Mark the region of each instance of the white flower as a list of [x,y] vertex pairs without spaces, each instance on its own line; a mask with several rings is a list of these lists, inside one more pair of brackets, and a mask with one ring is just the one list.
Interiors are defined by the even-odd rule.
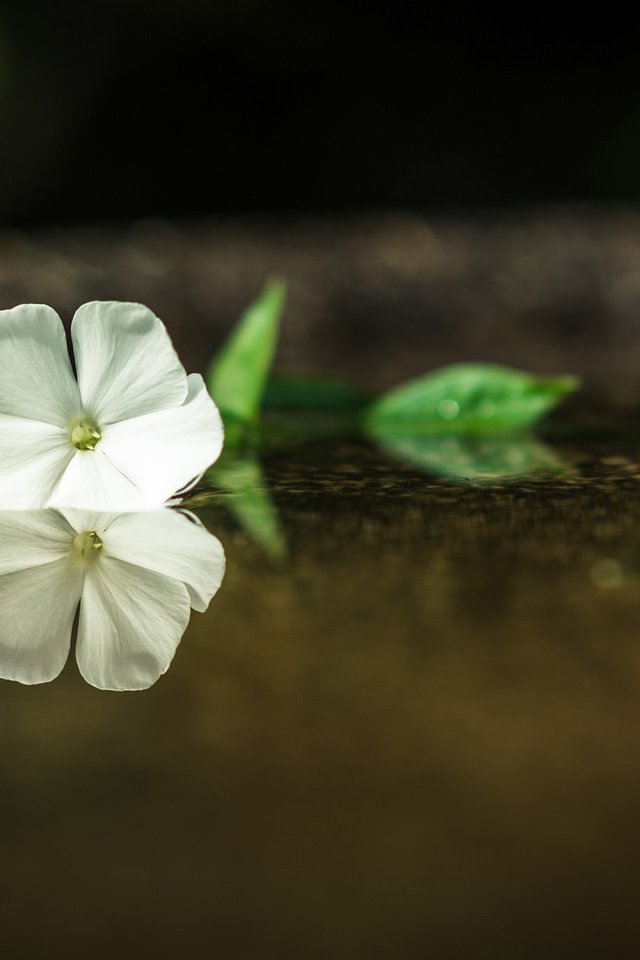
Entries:
[[60,673],[68,657],[75,614],[80,603],[77,632],[76,659],[83,678],[100,689],[131,690],[148,688],[167,670],[190,618],[190,607],[203,613],[222,582],[226,562],[221,543],[190,515],[167,507],[141,513],[97,514],[79,510],[53,511],[0,512],[0,677],[30,684],[50,681]]
[[134,511],[156,507],[197,479],[222,451],[223,433],[221,418],[199,375],[186,375],[163,324],[148,308],[135,303],[93,302],[81,306],[73,318],[71,330],[78,380],[72,371],[63,324],[55,311],[46,305],[27,304],[0,312],[0,503],[3,508],[26,509],[67,506],[92,510]]

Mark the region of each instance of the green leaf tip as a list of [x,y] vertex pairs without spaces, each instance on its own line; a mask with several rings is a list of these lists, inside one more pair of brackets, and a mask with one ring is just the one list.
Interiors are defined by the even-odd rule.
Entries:
[[371,433],[394,431],[403,434],[460,433],[491,433],[516,431],[528,428],[580,387],[580,381],[574,376],[542,377],[496,365],[484,364],[461,364],[446,367],[402,385],[374,401],[364,413],[364,428]]
[[207,372],[206,381],[208,389],[223,415],[245,424],[255,423],[258,418],[265,388],[273,360],[278,338],[280,322],[286,299],[286,282],[275,278],[268,281],[260,295],[248,307],[212,362]]

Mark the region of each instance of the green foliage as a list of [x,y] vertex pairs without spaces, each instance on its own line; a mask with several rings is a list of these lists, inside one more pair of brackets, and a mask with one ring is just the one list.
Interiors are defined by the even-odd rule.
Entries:
[[[350,436],[361,430],[395,456],[421,469],[450,477],[492,478],[524,475],[543,469],[554,469],[553,455],[530,438],[514,437],[502,443],[471,445],[469,438],[507,437],[526,430],[580,386],[576,377],[548,378],[489,364],[463,364],[446,367],[402,385],[375,400],[370,393],[339,380],[303,375],[269,376],[277,342],[286,289],[282,281],[271,281],[245,312],[207,371],[207,385],[223,416],[226,430],[226,449],[233,457],[244,451],[245,461],[227,459],[216,468],[218,485],[225,489],[227,477],[240,495],[236,508],[260,526],[268,515],[264,493],[247,458],[260,445],[277,446],[301,440]],[[269,415],[263,423],[260,417],[262,408]],[[270,520],[263,524],[267,540]]]
[[269,381],[265,392],[263,405],[265,410],[275,410],[279,412],[349,414],[363,410],[372,398],[371,393],[360,389],[342,381],[302,375],[273,376]]
[[444,368],[400,386],[374,401],[365,412],[363,421],[365,430],[375,436],[381,431],[398,435],[412,435],[442,433],[491,433],[521,430],[530,426],[578,388],[580,382],[574,377],[544,378],[498,366],[483,364],[462,364]]
[[280,320],[285,302],[286,286],[282,281],[272,280],[266,286],[258,298],[249,306],[209,367],[206,377],[208,390],[218,406],[225,421],[234,421],[242,425],[251,425],[257,422],[267,379],[270,371],[279,333]]
[[571,468],[551,450],[530,434],[514,435],[470,435],[466,434],[448,435],[442,434],[398,435],[392,431],[388,434],[381,432],[376,435],[376,443],[393,458],[417,468],[421,472],[453,480],[470,480],[481,483],[490,483],[513,480],[536,476],[565,475],[571,472]]

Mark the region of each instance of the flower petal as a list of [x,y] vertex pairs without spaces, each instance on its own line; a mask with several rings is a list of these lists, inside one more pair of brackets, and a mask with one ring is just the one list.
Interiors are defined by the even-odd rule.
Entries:
[[49,563],[69,556],[71,545],[75,532],[64,517],[52,510],[36,510],[32,511],[0,511],[0,575],[11,573]]
[[0,606],[2,610],[0,625],[0,677],[28,684],[47,682],[59,675],[66,661],[70,645],[73,622],[82,589],[82,575],[67,558],[0,576]]
[[0,312],[0,413],[49,423],[64,427],[80,412],[80,396],[70,363],[64,328],[58,314],[49,306],[37,304],[25,304]]
[[0,508],[6,510],[30,510],[44,507],[71,460],[75,451],[70,442],[67,432],[60,427],[40,421],[0,415]]
[[121,515],[119,513],[107,512],[105,513],[93,510],[84,510],[64,507],[59,509],[59,513],[68,523],[75,534],[81,532],[93,530],[101,534],[112,521]]
[[80,672],[87,682],[101,689],[114,690],[135,690],[148,688],[167,670],[189,621],[190,611],[189,598],[185,586],[177,581],[107,556],[103,556],[87,570],[80,610],[76,655]]
[[186,373],[176,353],[163,323],[145,306],[135,303],[93,301],[80,307],[73,318],[71,330],[81,397],[86,411],[95,417],[101,426],[182,404],[187,394]]
[[221,542],[201,525],[178,511],[165,509],[144,513],[126,514],[114,519],[104,534],[104,554],[164,575],[182,582],[188,590],[192,608],[203,613],[221,584],[225,569],[225,555]]
[[224,436],[221,418],[217,408],[209,396],[201,375],[193,374],[188,377],[189,393],[183,405],[110,425],[105,429],[99,447],[114,465],[145,494],[146,498],[161,504],[195,478],[199,477],[220,455]]
[[47,502],[47,506],[59,509],[70,507],[86,511],[99,511],[122,512],[157,508],[160,504],[147,500],[144,496],[108,459],[99,447],[94,451],[76,451],[61,479]]

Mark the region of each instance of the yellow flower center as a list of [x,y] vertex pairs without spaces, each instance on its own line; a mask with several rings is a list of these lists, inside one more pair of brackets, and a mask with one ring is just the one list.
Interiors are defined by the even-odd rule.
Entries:
[[97,557],[103,546],[103,542],[96,532],[92,530],[82,532],[76,535],[72,544],[72,554],[75,560],[83,564],[91,561]]
[[84,417],[72,424],[70,436],[71,442],[76,449],[93,451],[101,438],[102,434],[96,423],[88,417]]

